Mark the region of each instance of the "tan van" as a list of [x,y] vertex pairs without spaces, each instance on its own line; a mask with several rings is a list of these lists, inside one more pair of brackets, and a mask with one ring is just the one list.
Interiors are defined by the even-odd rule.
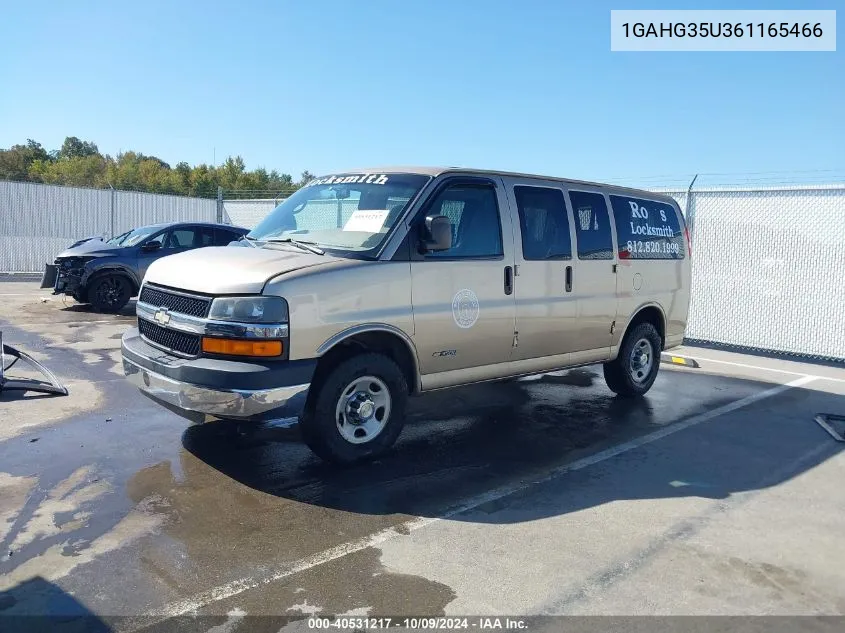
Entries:
[[680,208],[672,198],[639,190],[541,176],[451,168],[394,168],[351,172],[318,178],[286,199],[237,245],[212,247],[170,256],[150,265],[137,302],[138,327],[122,337],[124,372],[144,393],[195,422],[216,418],[259,420],[298,417],[305,442],[324,459],[344,463],[375,456],[389,448],[401,433],[407,397],[437,389],[603,362],[607,386],[621,396],[632,397],[647,393],[657,375],[661,351],[682,343],[688,314],[690,277],[689,240]]

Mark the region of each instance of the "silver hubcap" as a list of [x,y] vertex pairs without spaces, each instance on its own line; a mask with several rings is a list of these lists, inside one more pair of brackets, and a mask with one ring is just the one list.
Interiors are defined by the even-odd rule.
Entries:
[[336,408],[336,423],[341,436],[347,441],[354,444],[362,444],[373,440],[383,429],[389,417],[391,409],[391,398],[386,384],[379,378],[372,376],[362,376],[349,383],[343,391]]
[[648,339],[642,338],[634,345],[630,360],[630,373],[631,377],[635,382],[640,383],[647,379],[653,366],[654,360],[653,348],[651,343]]

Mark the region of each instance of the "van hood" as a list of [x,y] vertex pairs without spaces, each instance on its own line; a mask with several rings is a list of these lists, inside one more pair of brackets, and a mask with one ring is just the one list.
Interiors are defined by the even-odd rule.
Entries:
[[143,281],[206,294],[259,294],[268,280],[278,275],[301,269],[335,262],[340,259],[329,255],[320,255],[290,250],[285,247],[259,248],[228,246],[216,247],[206,247],[164,257],[153,262],[148,269]]

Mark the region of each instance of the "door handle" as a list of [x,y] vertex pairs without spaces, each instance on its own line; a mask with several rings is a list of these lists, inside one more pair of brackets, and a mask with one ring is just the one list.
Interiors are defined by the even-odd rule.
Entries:
[[506,266],[504,270],[504,291],[506,295],[511,295],[513,291],[513,270],[511,266]]
[[572,292],[572,266],[566,266],[565,273],[565,288],[566,292]]

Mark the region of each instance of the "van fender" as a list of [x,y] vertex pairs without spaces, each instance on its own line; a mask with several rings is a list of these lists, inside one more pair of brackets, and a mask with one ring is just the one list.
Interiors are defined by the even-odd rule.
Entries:
[[335,334],[321,344],[316,351],[318,357],[322,357],[332,349],[343,342],[357,335],[376,332],[392,334],[399,338],[406,346],[412,360],[415,383],[413,389],[415,393],[421,391],[421,382],[420,369],[417,351],[415,345],[407,333],[395,326],[385,323],[363,323],[345,329]]
[[666,315],[664,309],[659,303],[652,301],[639,305],[632,313],[630,318],[626,323],[616,345],[611,346],[611,359],[616,359],[618,355],[620,347],[626,336],[631,325],[636,319],[640,312],[647,308],[653,307],[657,309],[660,313],[663,326],[664,335],[663,336],[665,345]]

